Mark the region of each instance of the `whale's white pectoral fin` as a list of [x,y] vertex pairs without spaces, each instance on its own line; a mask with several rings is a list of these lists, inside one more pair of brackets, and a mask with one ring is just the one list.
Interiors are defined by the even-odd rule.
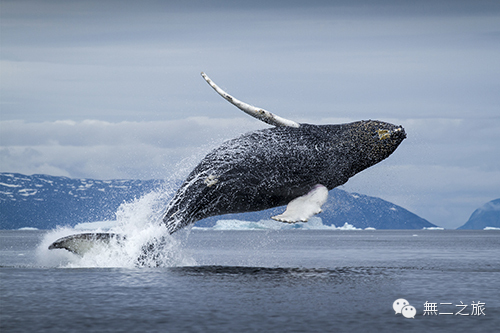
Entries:
[[318,184],[309,192],[305,195],[292,200],[288,205],[284,213],[276,216],[273,216],[272,219],[282,222],[290,223],[301,222],[306,222],[311,217],[321,212],[322,212],[321,206],[327,201],[328,194],[328,190],[325,186]]
[[274,126],[300,127],[300,124],[293,121],[278,116],[264,109],[255,107],[239,100],[235,98],[228,94],[214,83],[203,71],[201,75],[212,88],[220,95],[225,99],[246,113],[262,121]]

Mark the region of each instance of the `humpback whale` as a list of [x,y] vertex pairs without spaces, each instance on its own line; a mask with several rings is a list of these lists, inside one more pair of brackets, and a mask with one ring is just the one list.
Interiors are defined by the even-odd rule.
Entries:
[[[287,205],[285,212],[271,218],[286,223],[305,222],[312,216],[321,212],[321,206],[326,202],[328,191],[347,182],[349,178],[369,167],[378,163],[390,156],[407,136],[403,127],[385,122],[374,120],[366,120],[343,124],[319,125],[300,123],[280,117],[266,110],[250,105],[235,98],[224,91],[211,80],[205,73],[201,73],[206,82],[222,97],[246,113],[273,126],[268,128],[247,133],[225,142],[207,154],[187,177],[166,207],[162,222],[171,234],[188,225],[205,218],[224,214],[257,211]],[[78,254],[78,249],[74,244],[85,242],[105,241],[119,236],[112,234],[99,233],[98,235],[84,234],[69,236],[54,242],[49,248],[63,248]]]

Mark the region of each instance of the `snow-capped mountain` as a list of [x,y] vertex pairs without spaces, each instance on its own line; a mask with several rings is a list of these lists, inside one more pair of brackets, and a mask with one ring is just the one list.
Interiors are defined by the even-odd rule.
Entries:
[[[166,185],[166,180],[110,180],[76,179],[43,175],[25,175],[13,173],[0,173],[0,229],[16,229],[24,227],[32,227],[42,229],[50,229],[60,225],[71,225],[92,221],[113,220],[118,207],[124,202],[132,200]],[[329,192],[329,199],[323,207],[323,212],[318,215],[324,225],[343,226],[346,222],[357,228],[396,229],[414,229],[431,228],[436,226],[401,207],[378,198],[335,189]],[[231,220],[257,221],[267,219],[282,212],[285,207],[280,207],[264,211],[238,214],[232,214],[205,219],[196,223],[198,227],[213,227],[218,220]]]
[[496,228],[500,228],[500,198],[491,201],[479,208],[474,211],[467,222],[457,229],[475,229]]
[[22,227],[32,227],[42,229],[49,229],[61,225],[73,225],[84,222],[114,219],[118,207],[125,201],[129,201],[151,191],[158,186],[158,181],[150,180],[146,181],[138,180],[110,180],[76,179],[43,175],[33,175],[29,176],[15,173],[0,173],[0,229],[16,229]]

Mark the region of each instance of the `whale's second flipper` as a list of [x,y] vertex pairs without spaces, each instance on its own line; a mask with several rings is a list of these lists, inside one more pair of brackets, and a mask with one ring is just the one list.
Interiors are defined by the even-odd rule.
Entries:
[[119,242],[124,240],[124,236],[118,234],[110,233],[82,233],[64,237],[57,240],[50,245],[48,249],[64,249],[69,251],[75,254],[82,256],[87,252],[91,250],[94,246],[99,245],[105,245],[109,244],[113,240]]
[[290,223],[301,222],[307,222],[309,218],[321,212],[322,212],[321,206],[327,201],[328,193],[328,189],[324,186],[318,183],[311,191],[304,195],[293,200],[288,204],[284,213],[276,216],[273,216],[272,219],[282,222]]

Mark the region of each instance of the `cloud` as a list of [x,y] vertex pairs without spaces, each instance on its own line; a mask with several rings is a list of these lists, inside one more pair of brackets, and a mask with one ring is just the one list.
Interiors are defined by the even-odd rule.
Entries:
[[429,117],[438,113],[441,117],[455,117],[456,113],[490,115],[495,111],[499,101],[496,91],[500,84],[497,56],[499,51],[499,9],[481,0],[472,5],[459,2],[402,5],[389,1],[382,4],[338,2],[314,2],[307,5],[294,2],[281,6],[260,2],[250,4],[218,2],[209,6],[201,2],[194,6],[161,2],[138,6],[114,2],[67,2],[63,7],[60,2],[46,1],[42,4],[30,1],[22,5],[7,1],[2,20],[2,37],[1,80],[3,118],[36,121],[68,119],[76,120],[99,119],[114,122],[170,119],[215,114],[219,117],[229,117],[231,111],[220,107],[198,75],[203,70],[235,95],[286,116],[299,116],[304,110],[320,118],[332,113],[339,117],[402,117]]
[[27,122],[19,120],[7,121],[2,122],[2,132],[0,138],[3,146],[38,146],[54,144],[65,146],[93,146],[98,145],[115,146],[140,143],[165,148],[177,147],[182,148],[191,146],[193,142],[197,145],[219,135],[223,130],[238,132],[265,126],[248,118],[234,118],[230,119],[202,117],[189,117],[184,119],[159,121],[145,121],[141,122],[125,121],[115,123],[99,120],[91,120],[77,121],[69,120],[35,123]]
[[219,119],[205,117],[195,118],[191,117],[186,119],[154,122],[128,122],[112,123],[98,120],[72,121],[60,121],[37,123],[29,123],[22,121],[5,121],[0,123],[1,161],[2,171],[20,172],[29,174],[38,173],[105,179],[110,178],[163,178],[172,173],[173,166],[183,160],[205,153],[223,140],[253,129],[265,127],[258,122],[247,118]]

